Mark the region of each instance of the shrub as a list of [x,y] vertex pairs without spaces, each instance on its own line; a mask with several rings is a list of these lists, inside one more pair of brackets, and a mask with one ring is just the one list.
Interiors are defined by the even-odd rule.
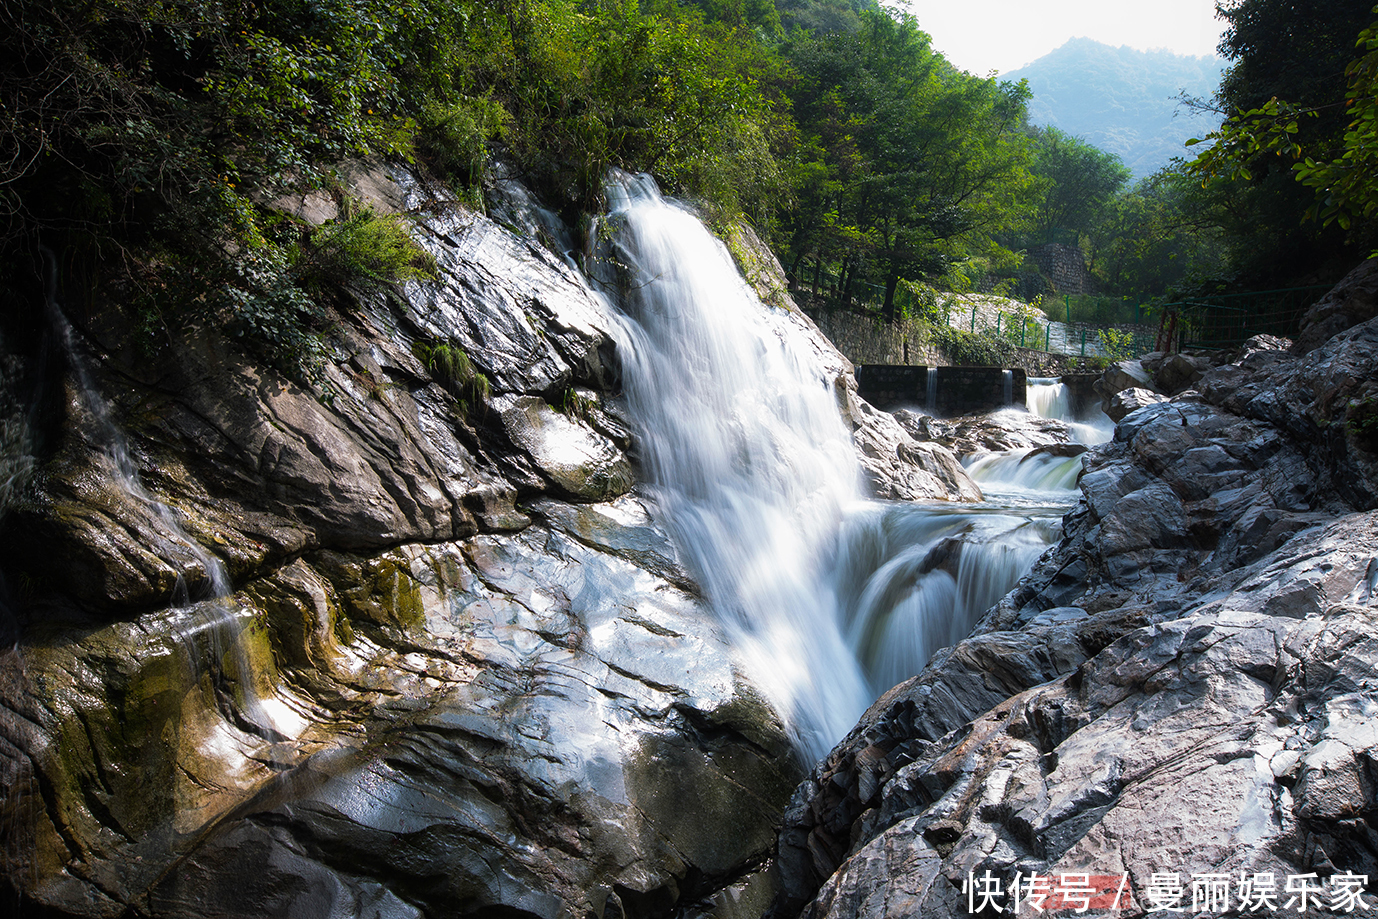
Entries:
[[454,342],[423,342],[413,344],[413,352],[433,376],[435,380],[457,400],[461,414],[468,415],[474,406],[486,403],[491,393],[491,384],[486,375],[476,371],[467,353]]
[[928,334],[929,340],[938,346],[956,366],[1001,366],[1009,363],[1014,354],[1015,348],[1010,342],[986,330],[974,333],[944,325],[931,327]]
[[311,232],[306,245],[299,250],[296,272],[307,287],[319,287],[332,284],[364,283],[369,286],[436,277],[435,259],[415,242],[404,219],[396,214],[379,214],[367,206],[339,219],[328,223]]

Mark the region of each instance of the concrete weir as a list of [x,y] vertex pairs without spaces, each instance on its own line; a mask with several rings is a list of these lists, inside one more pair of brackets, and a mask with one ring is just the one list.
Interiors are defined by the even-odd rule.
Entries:
[[934,415],[950,416],[989,411],[1012,405],[1026,406],[1027,372],[1021,368],[981,367],[939,367],[873,364],[861,364],[856,367],[859,395],[881,409],[907,405],[919,407]]

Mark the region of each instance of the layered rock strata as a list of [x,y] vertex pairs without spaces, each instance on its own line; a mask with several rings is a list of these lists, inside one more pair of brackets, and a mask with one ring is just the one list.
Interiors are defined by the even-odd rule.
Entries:
[[[333,308],[323,377],[310,388],[282,378],[212,329],[186,330],[153,360],[134,346],[118,303],[73,321],[85,332],[60,381],[62,417],[51,416],[0,529],[18,619],[0,665],[0,779],[5,787],[3,867],[10,902],[67,916],[469,915],[562,916],[738,915],[763,908],[776,823],[800,771],[784,725],[755,690],[639,492],[635,435],[621,410],[610,305],[590,290],[533,218],[526,235],[443,199],[408,176],[373,167],[352,172],[355,193],[416,215],[418,238],[439,265],[439,279],[394,292],[362,291]],[[852,418],[878,490],[899,496],[972,497],[980,494],[944,451],[922,445],[857,399],[849,365],[814,331],[814,346],[832,362],[839,405]],[[463,351],[484,380],[447,374],[436,350]],[[204,598],[224,577],[231,592],[217,600]]]

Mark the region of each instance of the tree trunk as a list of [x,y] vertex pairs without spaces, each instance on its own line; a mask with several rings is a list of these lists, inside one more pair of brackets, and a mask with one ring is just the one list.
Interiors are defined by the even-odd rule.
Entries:
[[893,323],[897,321],[898,317],[895,302],[895,298],[899,277],[897,272],[892,271],[887,274],[885,286],[885,294],[882,315],[885,321]]

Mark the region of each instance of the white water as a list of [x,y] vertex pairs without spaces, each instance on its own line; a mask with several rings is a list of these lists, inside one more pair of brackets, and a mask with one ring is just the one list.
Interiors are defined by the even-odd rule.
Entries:
[[866,681],[842,633],[837,593],[824,573],[846,507],[860,501],[859,471],[825,373],[790,328],[790,317],[762,306],[738,274],[726,249],[690,214],[662,200],[649,180],[629,179],[611,187],[612,258],[628,269],[619,300],[627,316],[619,343],[628,407],[641,428],[642,461],[655,503],[754,678],[794,728],[806,749],[818,754],[849,729],[870,699]]
[[[965,463],[968,474],[992,495],[1017,503],[1030,500],[1037,502],[1072,501],[1076,495],[1078,478],[1083,467],[1082,456],[1058,456],[1030,448],[970,457]],[[1026,403],[1030,415],[1066,422],[1073,443],[1089,445],[1106,442],[1113,434],[1113,424],[1098,408],[1090,419],[1079,419],[1074,415],[1069,388],[1057,378],[1031,378],[1028,382]]]
[[1082,456],[1064,457],[1035,452],[1032,448],[980,456],[968,462],[965,470],[982,488],[995,494],[1006,492],[1033,492],[1054,495],[1058,493],[1072,494],[1076,492],[1078,476],[1082,468]]
[[591,236],[606,240],[594,260],[626,315],[619,342],[628,406],[639,428],[643,464],[653,500],[754,681],[783,714],[806,754],[821,756],[850,729],[876,695],[917,672],[934,650],[965,637],[980,614],[1009,589],[1054,537],[1062,510],[1006,512],[960,505],[884,504],[861,499],[858,463],[832,391],[832,382],[803,330],[787,312],[762,305],[739,275],[726,249],[689,213],[662,199],[649,180],[623,178],[610,188],[611,214]]
[[1037,378],[1031,377],[1027,379],[1026,404],[1029,412],[1035,416],[1064,421],[1070,425],[1073,442],[1090,445],[1107,442],[1113,435],[1115,423],[1097,406],[1085,417],[1077,417],[1074,412],[1069,387],[1058,378]]
[[1026,403],[1030,413],[1040,417],[1063,420],[1073,420],[1070,393],[1069,388],[1057,378],[1045,378],[1029,377],[1027,380]]
[[47,304],[50,323],[57,334],[70,365],[81,404],[94,429],[88,432],[102,449],[114,483],[126,496],[154,513],[172,538],[160,540],[159,553],[172,564],[179,555],[191,554],[205,578],[193,593],[183,570],[178,570],[172,599],[174,607],[187,610],[188,618],[179,631],[188,659],[199,678],[201,662],[207,659],[216,670],[228,659],[238,676],[237,700],[248,723],[270,740],[281,738],[257,691],[249,663],[239,638],[241,625],[226,601],[232,590],[231,580],[222,562],[186,533],[177,511],[154,497],[143,485],[124,433],[114,421],[109,406],[93,382],[88,365],[73,328],[57,302],[56,258],[47,252],[51,267],[48,281]]

